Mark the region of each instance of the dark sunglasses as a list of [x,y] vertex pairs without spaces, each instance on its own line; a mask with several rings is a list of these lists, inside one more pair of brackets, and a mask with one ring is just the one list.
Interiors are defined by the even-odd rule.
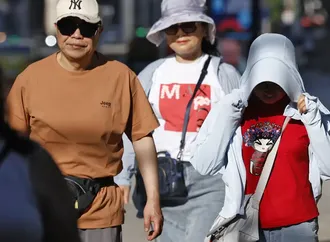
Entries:
[[197,26],[196,22],[185,22],[187,23],[176,24],[171,26],[164,30],[167,35],[176,35],[180,28],[185,34],[190,34],[195,32],[197,30]]
[[94,24],[83,21],[78,22],[71,18],[63,18],[57,22],[57,25],[58,29],[62,35],[71,36],[79,27],[80,32],[82,36],[87,38],[91,38],[96,35],[97,31],[101,24],[99,23]]

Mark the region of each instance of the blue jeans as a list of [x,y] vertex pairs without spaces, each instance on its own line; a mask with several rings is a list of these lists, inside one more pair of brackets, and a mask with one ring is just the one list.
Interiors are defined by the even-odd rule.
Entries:
[[316,219],[296,225],[286,227],[282,227],[277,229],[265,230],[261,230],[259,242],[318,242],[318,235],[317,237],[318,229],[318,224],[317,219]]
[[182,205],[175,206],[176,202],[174,200],[172,205],[162,207],[162,210],[164,218],[164,225],[162,235],[156,239],[156,242],[202,242],[206,236],[223,205],[225,192],[225,187],[221,175],[213,176],[202,176],[194,169],[190,163],[186,162],[184,165],[184,169],[185,183],[188,189],[188,201]]

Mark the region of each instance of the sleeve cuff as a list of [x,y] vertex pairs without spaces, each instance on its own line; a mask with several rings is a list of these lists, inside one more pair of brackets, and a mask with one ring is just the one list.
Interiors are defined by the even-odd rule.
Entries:
[[124,186],[131,186],[131,180],[128,172],[124,170],[116,176],[114,177],[114,181],[117,185]]
[[312,125],[316,124],[317,123],[321,120],[321,116],[319,112],[318,105],[318,98],[315,97],[308,94],[309,93],[304,93],[305,97],[305,102],[307,110],[307,112],[308,113],[302,114],[302,120],[305,124]]

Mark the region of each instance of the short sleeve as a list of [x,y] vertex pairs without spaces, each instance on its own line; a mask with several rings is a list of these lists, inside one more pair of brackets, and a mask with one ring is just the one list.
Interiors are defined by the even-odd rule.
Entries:
[[160,125],[153,111],[142,86],[136,75],[131,71],[130,72],[129,76],[130,80],[131,106],[130,113],[128,121],[125,132],[129,139],[133,142],[138,140],[146,136],[156,129]]
[[16,79],[7,97],[7,120],[10,126],[14,129],[21,133],[27,134],[29,131],[29,117],[27,103],[27,89],[26,85],[27,81],[27,77],[22,72]]

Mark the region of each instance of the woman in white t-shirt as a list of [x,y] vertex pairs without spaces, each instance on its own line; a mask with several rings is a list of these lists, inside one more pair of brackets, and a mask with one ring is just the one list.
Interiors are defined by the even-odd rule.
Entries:
[[[175,242],[179,241],[200,242],[204,239],[223,204],[224,196],[224,184],[220,176],[202,176],[192,167],[189,161],[192,154],[194,140],[198,131],[214,103],[218,102],[225,94],[238,87],[240,77],[235,68],[230,65],[221,63],[221,59],[216,56],[215,37],[215,25],[213,20],[204,14],[205,0],[162,0],[162,18],[154,24],[147,36],[148,40],[158,46],[165,38],[168,45],[176,54],[150,64],[140,73],[139,78],[151,104],[160,124],[153,134],[157,152],[166,152],[172,159],[176,159],[179,153],[186,108],[201,74],[202,68],[211,55],[211,60],[207,69],[207,73],[191,105],[190,117],[187,129],[185,143],[180,165],[182,172],[187,193],[183,198],[167,198],[165,203],[164,197],[161,197],[164,220],[163,234],[156,240],[163,242]],[[124,163],[124,171],[115,179],[120,186],[125,184],[124,177],[134,160],[129,143],[125,142]],[[142,191],[138,189],[135,195],[141,199]],[[169,172],[165,169],[160,169],[160,178],[164,179],[162,172]]]

